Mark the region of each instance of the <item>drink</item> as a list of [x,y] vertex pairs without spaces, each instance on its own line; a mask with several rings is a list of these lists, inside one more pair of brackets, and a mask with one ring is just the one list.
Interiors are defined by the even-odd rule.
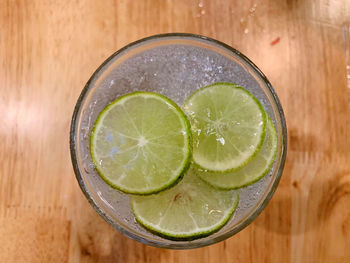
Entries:
[[[244,57],[214,41],[202,39],[191,36],[174,35],[152,38],[131,46],[115,55],[94,75],[83,92],[72,121],[71,147],[73,164],[81,187],[94,207],[107,221],[124,234],[148,244],[173,248],[194,247],[206,245],[221,240],[227,235],[232,235],[247,225],[265,206],[277,186],[284,165],[285,151],[285,127],[283,115],[277,99],[268,82]],[[208,237],[192,241],[170,241],[152,234],[142,228],[135,221],[129,203],[128,196],[109,187],[98,175],[92,165],[89,146],[89,139],[93,125],[98,115],[103,108],[118,97],[127,93],[140,90],[160,93],[170,98],[179,105],[183,105],[185,99],[197,89],[216,82],[234,82],[244,87],[256,96],[276,126],[278,138],[277,158],[269,174],[255,184],[239,190],[240,199],[237,210],[228,223],[218,232]]]

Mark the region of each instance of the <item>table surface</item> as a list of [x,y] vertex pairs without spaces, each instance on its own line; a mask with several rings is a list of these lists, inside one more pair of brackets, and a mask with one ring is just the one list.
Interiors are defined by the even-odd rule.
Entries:
[[[350,19],[350,2],[346,0],[251,0],[243,1],[221,0],[211,1],[197,0],[81,1],[1,0],[0,6],[0,112],[2,117],[0,135],[0,262],[183,262],[350,262],[350,121],[349,92],[346,79],[346,58],[341,27],[343,22]],[[92,209],[80,190],[75,178],[70,159],[68,135],[72,111],[83,86],[94,71],[110,54],[132,41],[151,35],[166,32],[184,32],[200,34],[215,38],[236,48],[252,59],[269,78],[276,90],[284,108],[288,127],[288,154],[285,170],[277,192],[263,213],[248,227],[232,238],[206,248],[184,251],[175,251],[145,246],[126,237],[114,230]]]

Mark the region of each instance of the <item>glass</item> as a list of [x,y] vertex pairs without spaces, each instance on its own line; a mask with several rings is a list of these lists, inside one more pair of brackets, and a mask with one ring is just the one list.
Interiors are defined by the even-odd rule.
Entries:
[[[264,74],[246,57],[238,51],[227,45],[216,40],[197,35],[173,33],[153,36],[131,43],[113,54],[97,69],[85,86],[77,102],[72,118],[70,136],[70,147],[72,161],[76,177],[83,192],[94,209],[111,225],[120,232],[133,239],[152,246],[176,249],[185,249],[201,247],[221,241],[239,232],[253,221],[266,206],[276,189],[282,174],[286,156],[287,138],[286,124],[282,108],[278,98],[274,90]],[[91,131],[97,116],[104,107],[121,95],[137,90],[154,91],[169,97],[181,106],[188,95],[197,89],[215,82],[234,82],[244,87],[257,97],[273,121],[277,132],[278,140],[278,148],[275,162],[270,171],[264,178],[252,185],[239,190],[240,200],[237,210],[229,222],[217,232],[207,237],[191,241],[174,241],[165,239],[152,234],[136,223],[130,208],[128,196],[112,188],[104,182],[96,172],[92,163],[90,154],[89,139]]]

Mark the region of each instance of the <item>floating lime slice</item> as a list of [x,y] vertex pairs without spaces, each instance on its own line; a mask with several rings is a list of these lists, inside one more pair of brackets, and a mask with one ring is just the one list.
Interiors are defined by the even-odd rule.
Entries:
[[233,170],[241,167],[250,161],[259,150],[265,136],[265,129],[266,117],[263,108],[255,97],[243,88],[231,83],[217,83],[198,90],[188,98],[184,105],[184,109],[189,118],[191,125],[193,141],[193,161],[200,167],[204,169],[219,172],[224,172]]
[[220,173],[206,172],[200,169],[196,169],[196,174],[202,179],[213,186],[218,188],[225,189],[234,189],[242,187],[247,186],[261,179],[269,171],[274,160],[277,148],[277,141],[276,132],[273,123],[268,116],[266,136],[264,140],[263,144],[260,150],[254,158],[245,166],[235,171],[227,173]]
[[131,204],[136,220],[143,226],[152,232],[163,237],[174,240],[191,240],[209,235],[217,231],[227,223],[237,206],[239,198],[236,191],[231,191],[219,190],[207,184],[197,177],[190,168],[185,175],[182,181],[172,188],[154,195],[142,196],[131,196]]
[[191,155],[190,138],[190,127],[185,115],[177,105],[166,97],[155,93],[145,92],[136,92],[120,97],[105,108],[97,118],[90,140],[90,146],[92,159],[97,170],[102,178],[113,187],[127,193],[138,194],[148,194],[155,193],[170,187],[178,181],[188,167]]

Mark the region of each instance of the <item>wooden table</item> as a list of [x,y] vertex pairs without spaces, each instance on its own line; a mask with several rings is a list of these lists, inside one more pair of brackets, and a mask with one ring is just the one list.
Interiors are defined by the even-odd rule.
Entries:
[[[158,0],[52,1],[0,0],[0,7],[0,161],[0,262],[168,262],[294,262],[350,262],[350,121],[349,92],[346,81],[346,61],[340,24],[350,19],[350,2],[346,0],[248,0],[244,1],[222,0]],[[82,88],[95,69],[113,52],[130,42],[146,36],[165,32],[189,32],[210,36],[235,47],[252,59],[266,74],[274,86],[284,107],[288,128],[288,155],[285,170],[278,190],[266,209],[251,225],[232,238],[209,247],[187,251],[176,251],[154,248],[140,244],[115,231],[92,209],[81,192],[74,176],[69,153],[69,127],[73,108]]]

